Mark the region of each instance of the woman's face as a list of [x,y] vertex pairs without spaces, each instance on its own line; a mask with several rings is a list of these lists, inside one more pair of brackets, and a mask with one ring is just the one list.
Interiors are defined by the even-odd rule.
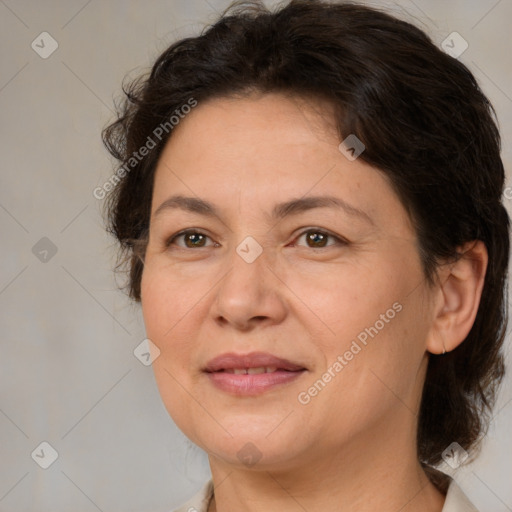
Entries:
[[142,308],[148,336],[161,352],[152,365],[165,407],[181,430],[213,457],[235,466],[259,464],[261,468],[287,468],[324,454],[360,447],[383,450],[383,436],[415,440],[415,416],[426,372],[426,342],[431,326],[430,294],[421,269],[415,235],[405,211],[383,174],[358,158],[352,161],[340,150],[328,106],[275,94],[239,99],[216,99],[200,104],[176,126],[156,169],[148,245],[142,279]]

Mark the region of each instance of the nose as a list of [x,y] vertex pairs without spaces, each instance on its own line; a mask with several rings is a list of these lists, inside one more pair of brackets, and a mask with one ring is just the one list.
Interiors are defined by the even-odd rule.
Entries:
[[253,261],[247,260],[234,250],[232,256],[229,269],[216,288],[216,296],[212,306],[212,313],[216,322],[222,326],[231,326],[240,331],[249,331],[259,326],[278,324],[286,318],[285,286],[282,280],[277,277],[276,269],[270,267],[272,258],[270,258],[269,249],[263,249],[262,253]]

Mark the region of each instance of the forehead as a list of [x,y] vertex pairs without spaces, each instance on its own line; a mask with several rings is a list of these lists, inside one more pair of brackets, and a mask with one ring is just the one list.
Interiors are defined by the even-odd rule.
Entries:
[[173,131],[159,160],[156,172],[152,213],[170,196],[177,194],[202,198],[225,209],[244,210],[248,212],[265,211],[270,213],[277,203],[308,196],[333,195],[376,218],[392,213],[399,222],[404,212],[386,177],[381,172],[359,159],[350,162],[339,150],[339,142],[331,106],[327,102],[301,98],[289,98],[277,93],[240,98],[220,98],[201,103],[187,115]]
[[295,96],[289,97],[276,93],[255,93],[242,97],[230,97],[212,98],[198,104],[173,130],[167,146],[177,146],[179,142],[190,143],[192,138],[204,143],[201,148],[202,152],[207,151],[210,156],[215,153],[216,147],[224,151],[229,147],[233,151],[237,148],[244,152],[249,152],[251,147],[258,148],[264,146],[269,149],[274,148],[295,146],[296,150],[306,143],[310,152],[319,141],[337,145],[337,137],[332,105],[324,100]]

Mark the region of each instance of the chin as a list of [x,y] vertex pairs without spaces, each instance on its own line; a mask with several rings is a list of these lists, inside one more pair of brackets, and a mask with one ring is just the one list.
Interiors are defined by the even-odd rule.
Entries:
[[293,446],[294,452],[287,450],[283,444],[274,445],[274,443],[244,440],[241,439],[237,441],[232,440],[230,445],[226,446],[217,446],[204,449],[209,455],[221,460],[226,464],[241,469],[245,469],[257,471],[271,471],[291,469],[297,466],[292,462],[298,454],[296,453],[297,447]]
[[232,437],[225,432],[223,436],[210,436],[207,432],[197,438],[197,443],[208,453],[230,465],[243,468],[263,470],[270,469],[276,469],[276,466],[284,468],[291,464],[291,460],[295,458],[301,450],[296,434],[288,430],[277,433],[272,431],[275,427],[269,428],[265,425],[261,429],[253,428],[244,429],[240,424],[236,430],[230,430]]

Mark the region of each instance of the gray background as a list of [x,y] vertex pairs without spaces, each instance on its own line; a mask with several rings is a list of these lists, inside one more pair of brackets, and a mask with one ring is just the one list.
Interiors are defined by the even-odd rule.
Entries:
[[[100,130],[112,117],[112,97],[118,95],[124,74],[145,71],[157,55],[176,39],[198,32],[206,23],[213,22],[228,2],[221,0],[128,1],[0,0],[0,106],[1,116],[0,259],[0,314],[1,328],[0,389],[0,511],[76,512],[167,511],[188,499],[210,475],[205,454],[189,444],[175,426],[162,405],[151,370],[134,357],[133,350],[145,337],[141,313],[118,289],[111,271],[114,263],[114,243],[103,231],[100,202],[91,193],[112,174],[112,163],[100,141]],[[424,28],[438,45],[453,31],[458,31],[470,46],[460,57],[474,73],[497,110],[503,136],[503,157],[510,177],[512,154],[512,77],[510,31],[512,0],[443,1],[439,0],[403,0],[399,2],[366,2],[371,5],[384,6]],[[501,393],[481,456],[472,465],[450,472],[482,511],[512,511],[512,435],[512,371]],[[44,441],[48,441],[60,455],[46,471],[37,465],[30,454]],[[60,46],[51,56],[43,60],[30,46],[42,31],[48,31]],[[51,240],[58,252],[39,253],[32,248],[43,236]],[[512,188],[506,202],[510,209]],[[42,241],[39,251],[49,248]]]

